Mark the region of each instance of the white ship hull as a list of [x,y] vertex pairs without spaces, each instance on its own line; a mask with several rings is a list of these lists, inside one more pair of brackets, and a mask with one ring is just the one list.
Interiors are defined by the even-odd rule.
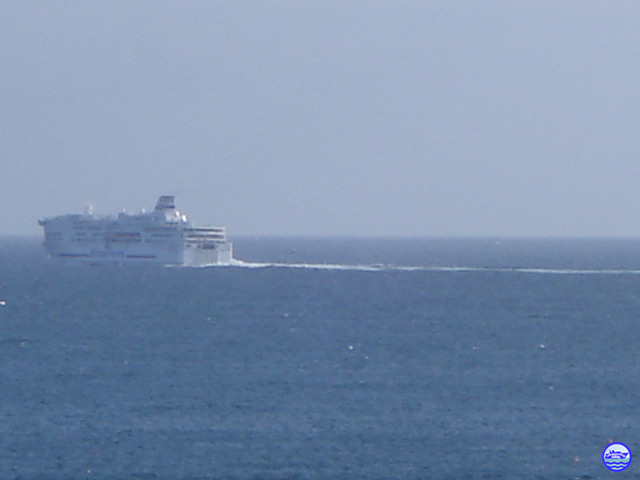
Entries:
[[168,196],[160,198],[154,212],[131,215],[122,213],[115,217],[96,216],[91,213],[79,215],[64,215],[39,221],[44,230],[45,236],[44,246],[47,252],[54,259],[72,260],[93,263],[152,263],[170,265],[201,266],[208,265],[226,265],[232,262],[232,244],[226,240],[225,227],[195,227],[187,220],[186,216],[175,210],[174,198]]

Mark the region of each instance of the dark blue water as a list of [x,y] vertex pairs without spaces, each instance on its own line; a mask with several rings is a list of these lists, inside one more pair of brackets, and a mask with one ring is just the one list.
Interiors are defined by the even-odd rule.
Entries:
[[5,239],[0,242],[0,323],[0,479],[571,479],[640,478],[640,460],[621,473],[609,472],[601,462],[602,450],[613,441],[625,443],[634,455],[640,452],[640,240],[535,240],[449,239],[395,240],[337,239],[245,239],[235,241],[236,256],[248,265],[200,269],[152,267],[62,266],[44,262],[38,239]]

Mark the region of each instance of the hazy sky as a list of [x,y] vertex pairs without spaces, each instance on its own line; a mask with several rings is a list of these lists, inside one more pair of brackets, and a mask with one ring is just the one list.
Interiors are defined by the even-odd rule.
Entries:
[[100,214],[151,209],[160,194],[176,194],[178,207],[198,223],[226,225],[230,235],[262,234],[345,235],[640,235],[640,3],[619,1],[267,1],[97,1],[34,2],[21,0],[0,2],[0,92],[2,109],[0,131],[0,234],[39,234],[38,217],[82,211],[90,203]]

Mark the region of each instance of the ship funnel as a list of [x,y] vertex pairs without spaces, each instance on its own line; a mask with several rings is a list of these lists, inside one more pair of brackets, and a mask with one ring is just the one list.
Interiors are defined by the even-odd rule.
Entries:
[[161,196],[158,200],[155,207],[155,210],[174,210],[175,208],[175,197],[173,196]]

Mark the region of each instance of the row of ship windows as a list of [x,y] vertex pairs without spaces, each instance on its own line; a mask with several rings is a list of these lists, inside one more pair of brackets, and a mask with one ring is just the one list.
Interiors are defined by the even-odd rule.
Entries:
[[[111,234],[136,235],[141,235],[139,231],[135,232],[119,231],[110,230],[98,227],[90,227],[88,228],[74,228],[73,234],[79,236],[84,236],[88,234],[97,235]],[[224,235],[224,228],[218,229],[210,229],[206,230],[190,229],[185,229],[183,232],[185,236],[207,237]],[[169,228],[157,228],[155,229],[142,229],[142,234],[149,234],[153,236],[168,236],[175,235],[181,231]],[[48,235],[62,235],[62,232],[47,232]]]
[[[113,226],[93,226],[78,224],[74,224],[73,229],[77,231],[101,231],[103,232],[108,229],[114,230]],[[178,230],[176,226],[170,227],[158,227],[142,228],[142,232],[174,232]]]
[[[139,237],[142,235],[138,232],[110,232],[106,233],[103,231],[99,232],[94,232],[90,235],[96,237],[98,236],[103,237],[106,235],[108,236],[121,237]],[[164,238],[177,236],[175,232],[170,233],[153,233],[148,236],[155,237],[160,237]],[[74,232],[74,237],[84,237],[89,234],[85,232]],[[61,233],[55,232],[59,235]]]
[[[106,243],[111,244],[133,244],[137,243],[152,244],[167,244],[168,242],[161,240],[148,239],[140,240],[123,239],[117,240],[109,240],[105,242],[104,239],[80,238],[73,238],[69,240],[73,243],[96,244],[102,244]],[[217,242],[213,241],[209,242],[201,242],[185,241],[184,245],[188,248],[215,248]],[[63,239],[61,238],[52,238],[48,237],[44,240],[49,243],[61,243]]]
[[[145,242],[154,240],[165,241],[170,238],[180,238],[174,234],[153,234],[149,236],[142,237],[140,233],[118,232],[120,233],[110,234],[106,235],[106,240],[110,242],[139,242],[143,237]],[[94,233],[90,236],[83,232],[77,232],[69,239],[72,241],[86,241],[88,242],[105,240],[105,235],[102,233]],[[209,235],[185,235],[185,241],[199,242],[204,241],[225,240],[225,236],[220,234],[213,234]],[[63,236],[61,232],[50,232],[45,235],[45,240],[62,240]]]
[[[146,238],[148,239],[120,238],[115,238],[105,239],[104,237],[98,238],[92,238],[84,237],[82,238],[71,238],[69,242],[78,243],[111,243],[109,244],[118,243],[153,243],[166,244],[170,242],[164,239],[154,239]],[[54,238],[46,237],[45,241],[52,242],[62,242],[63,238]]]
[[[115,234],[109,234],[105,236],[111,241],[119,239],[139,239],[143,237],[138,233],[119,233]],[[185,239],[192,240],[224,240],[224,235],[217,234],[215,235],[189,235],[185,236]],[[179,236],[172,234],[153,234],[144,238],[159,238],[163,239],[172,238],[179,238]],[[81,238],[87,238],[88,235],[81,233],[76,233],[72,238],[80,239]],[[94,234],[90,237],[100,239],[105,238],[104,234]]]
[[216,249],[217,245],[215,242],[211,243],[196,243],[189,242],[185,243],[185,248],[196,248],[200,249],[211,250]]
[[197,241],[198,240],[224,240],[224,235],[200,235],[196,236],[192,235],[187,235],[184,239]]
[[[110,240],[119,239],[139,239],[143,237],[138,233],[127,233],[107,234],[106,237],[103,233],[99,234],[91,234],[91,238],[102,239],[106,238]],[[148,237],[155,238],[176,238],[176,235],[170,234],[153,234]],[[81,239],[89,237],[86,233],[75,233],[71,238]],[[54,237],[62,237],[59,234]],[[47,237],[52,236],[48,234]]]

